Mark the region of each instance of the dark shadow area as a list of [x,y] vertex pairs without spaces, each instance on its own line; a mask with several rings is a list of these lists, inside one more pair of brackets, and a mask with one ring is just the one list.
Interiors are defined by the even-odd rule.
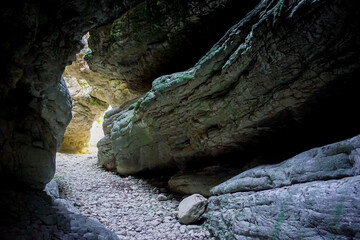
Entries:
[[0,198],[0,239],[5,240],[43,239],[62,240],[69,239],[118,239],[114,233],[107,229],[99,222],[84,216],[68,202],[63,199],[56,199],[49,196],[43,191],[35,191],[20,189],[9,189],[2,186]]

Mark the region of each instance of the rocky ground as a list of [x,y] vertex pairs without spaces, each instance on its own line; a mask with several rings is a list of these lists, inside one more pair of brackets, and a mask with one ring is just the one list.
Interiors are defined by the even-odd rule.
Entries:
[[57,160],[56,173],[54,179],[58,182],[62,196],[74,203],[75,206],[79,208],[80,212],[86,216],[98,219],[103,224],[117,234],[120,239],[133,240],[147,239],[151,240],[160,239],[211,239],[209,232],[202,225],[181,225],[177,219],[177,208],[182,198],[169,193],[163,188],[159,188],[149,184],[150,180],[144,180],[131,177],[121,177],[96,166],[97,158],[96,154],[87,154],[75,155],[58,153]]

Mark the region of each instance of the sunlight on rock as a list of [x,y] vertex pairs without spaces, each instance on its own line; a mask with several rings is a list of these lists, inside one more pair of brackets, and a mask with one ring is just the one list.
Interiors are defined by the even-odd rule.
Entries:
[[[91,153],[96,153],[97,151],[97,143],[100,139],[104,137],[104,133],[102,128],[103,120],[104,122],[104,117],[105,111],[101,116],[100,118],[93,122],[91,130],[91,134],[88,147],[88,152]],[[106,111],[106,112],[112,109],[112,108],[110,105]]]

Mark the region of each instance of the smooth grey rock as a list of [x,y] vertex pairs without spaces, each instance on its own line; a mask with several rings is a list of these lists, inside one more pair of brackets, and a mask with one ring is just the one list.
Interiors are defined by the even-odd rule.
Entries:
[[220,194],[247,191],[255,191],[281,187],[300,183],[321,180],[335,179],[357,175],[360,175],[360,135],[350,139],[339,142],[307,151],[276,165],[260,166],[246,171],[211,189],[212,194]]
[[59,194],[59,188],[57,182],[55,180],[51,180],[45,187],[45,189],[44,189],[46,193],[54,199],[56,199],[60,197]]
[[186,224],[190,224],[194,222],[200,218],[205,211],[205,210],[207,203],[207,199],[202,196],[202,195],[198,194],[194,194],[182,200],[179,205],[178,210],[178,218],[181,223]]
[[115,162],[117,172],[121,174],[134,174],[144,171],[174,168],[185,169],[202,164],[224,161],[223,155],[232,154],[231,162],[239,164],[249,161],[241,157],[241,153],[248,151],[258,154],[267,151],[272,153],[292,155],[306,149],[349,137],[360,130],[359,120],[353,113],[350,118],[344,117],[357,108],[356,92],[359,87],[360,51],[359,3],[338,0],[294,1],[264,0],[242,20],[231,28],[195,66],[186,71],[160,77],[152,82],[152,89],[135,103],[120,108],[105,115],[104,128],[108,144],[99,146],[102,153],[102,146],[106,147],[107,154],[99,154],[100,162],[108,162],[107,158]]
[[359,187],[360,181],[360,176],[355,176],[336,180],[322,181],[317,181],[306,183],[296,184],[291,186],[255,192],[246,192],[242,193],[226,194],[209,198],[209,202],[206,214],[207,219],[206,226],[214,236],[220,239],[257,239],[261,240],[270,239],[307,239],[311,240],[322,239],[360,239],[360,191]]

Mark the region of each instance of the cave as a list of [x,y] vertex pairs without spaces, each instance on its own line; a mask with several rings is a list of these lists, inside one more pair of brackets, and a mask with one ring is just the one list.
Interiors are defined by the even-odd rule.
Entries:
[[[3,2],[0,11],[2,38],[0,94],[0,239],[307,239],[360,239],[360,227],[360,117],[357,113],[360,69],[360,3],[348,0],[266,0],[262,1],[200,0],[63,1],[22,0],[15,2]],[[103,137],[97,144],[97,153],[87,153],[91,124],[103,114]],[[181,208],[190,198],[201,213],[190,221],[183,217]],[[69,180],[77,182],[79,188],[73,187]],[[89,173],[79,176],[78,169]]]

